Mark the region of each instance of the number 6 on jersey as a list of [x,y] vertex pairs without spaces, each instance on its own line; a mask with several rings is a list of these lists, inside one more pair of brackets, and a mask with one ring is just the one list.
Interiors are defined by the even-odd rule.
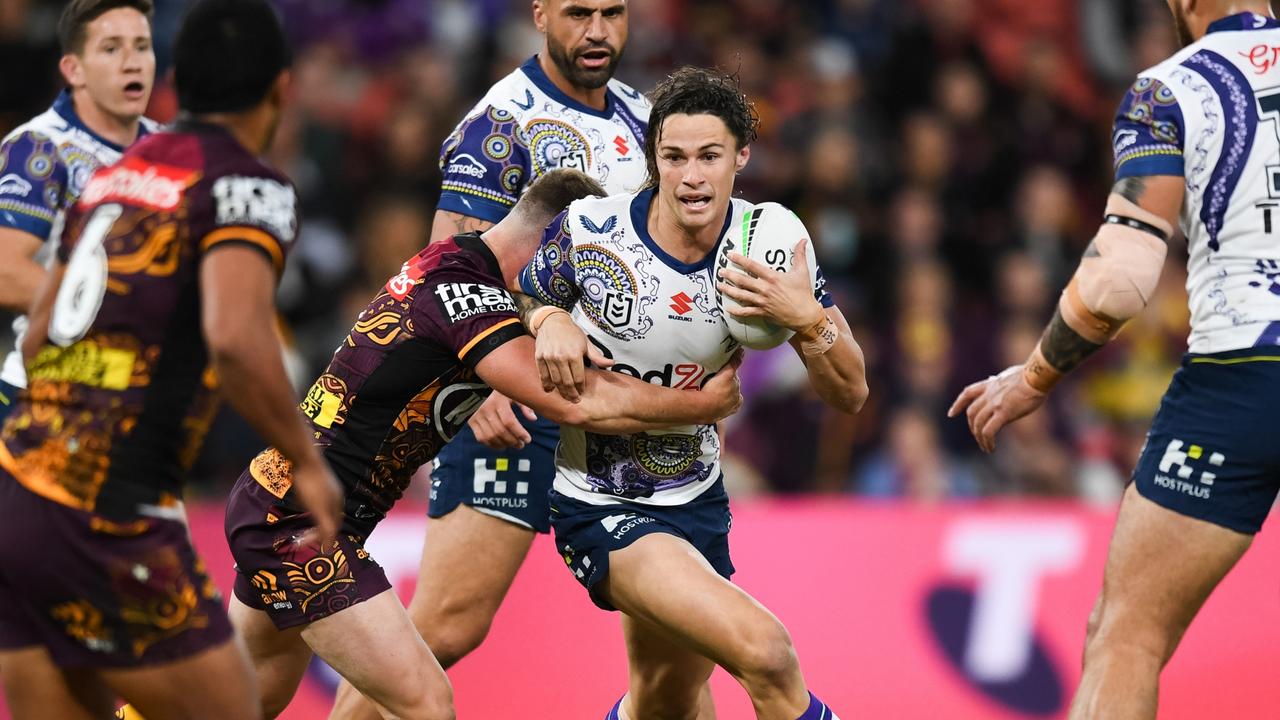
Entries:
[[70,257],[53,305],[48,330],[49,339],[61,347],[68,347],[83,338],[100,310],[105,294],[108,275],[107,255],[103,245],[106,235],[123,212],[122,205],[112,203],[100,206],[94,211]]

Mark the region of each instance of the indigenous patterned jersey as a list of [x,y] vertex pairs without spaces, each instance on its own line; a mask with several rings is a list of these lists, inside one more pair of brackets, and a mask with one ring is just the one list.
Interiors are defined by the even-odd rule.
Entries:
[[566,167],[581,170],[599,181],[610,194],[635,192],[642,186],[646,173],[643,146],[650,106],[641,93],[616,80],[609,80],[604,111],[588,107],[569,97],[549,80],[535,56],[492,87],[485,97],[471,110],[444,144],[440,161],[444,184],[437,208],[496,223],[510,211],[526,187],[548,170]]
[[287,179],[258,161],[225,130],[212,125],[190,124],[153,135],[131,147],[119,163],[96,170],[68,217],[58,256],[67,268],[52,308],[47,342],[29,366],[29,391],[17,404],[0,434],[0,463],[27,488],[54,501],[119,519],[157,513],[180,498],[183,474],[194,460],[216,409],[216,380],[207,369],[207,348],[202,334],[198,272],[202,258],[213,249],[227,243],[246,244],[262,251],[279,271],[296,233],[295,194]]
[[[0,144],[0,228],[11,228],[29,233],[45,241],[36,256],[37,262],[46,263],[52,256],[63,220],[64,211],[75,203],[94,169],[118,161],[123,148],[97,135],[81,122],[68,91],[64,91],[48,110],[15,129]],[[25,387],[25,374],[20,353],[15,350],[6,357],[0,375],[0,379],[18,387]],[[143,117],[139,130],[139,139],[156,130],[156,123]],[[20,337],[26,328],[26,316],[20,316],[14,320],[14,334]]]
[[[346,519],[367,534],[401,496],[418,468],[432,459],[490,393],[473,369],[492,350],[525,333],[495,257],[477,234],[467,234],[432,244],[410,260],[361,314],[324,373],[315,381],[300,408],[311,420],[319,446],[347,491]],[[249,469],[258,483],[293,507],[298,506],[288,494],[291,484],[288,465],[273,448],[256,457]]]
[[1140,76],[1125,97],[1116,116],[1113,136],[1117,180],[1137,176],[1168,175],[1184,177],[1186,189],[1179,225],[1188,239],[1188,290],[1191,313],[1190,349],[1195,354],[1280,345],[1280,154],[1280,21],[1250,13],[1241,13],[1213,22],[1204,37]]
[[[521,276],[522,291],[543,301],[572,311],[573,318],[594,346],[616,363],[610,368],[665,387],[699,389],[729,358],[738,346],[729,334],[716,300],[713,272],[714,248],[698,263],[683,263],[666,253],[649,234],[647,219],[655,191],[647,190],[636,194],[575,201],[547,230],[542,248]],[[608,504],[622,500],[651,505],[676,505],[691,501],[712,486],[719,475],[719,440],[714,425],[699,425],[620,436],[594,434],[578,428],[563,427],[557,455],[556,492],[593,504]],[[733,199],[720,237],[742,232],[752,218],[753,204]],[[815,279],[815,297],[826,307],[833,306],[820,270]]]

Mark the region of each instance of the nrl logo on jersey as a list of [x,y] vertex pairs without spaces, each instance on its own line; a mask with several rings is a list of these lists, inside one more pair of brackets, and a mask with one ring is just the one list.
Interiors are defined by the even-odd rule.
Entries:
[[600,225],[596,225],[591,219],[584,215],[579,215],[581,225],[589,232],[602,235],[606,235],[613,231],[617,226],[618,220],[616,215],[611,215]]
[[605,290],[602,313],[606,322],[617,329],[630,325],[633,319],[636,300],[634,296],[615,290]]
[[228,176],[217,179],[212,189],[216,210],[217,225],[250,225],[264,228],[285,243],[293,242],[296,230],[295,194],[291,186],[263,177]]

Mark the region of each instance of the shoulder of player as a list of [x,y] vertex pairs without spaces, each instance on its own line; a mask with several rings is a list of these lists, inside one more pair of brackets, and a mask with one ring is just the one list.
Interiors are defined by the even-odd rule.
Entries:
[[142,128],[148,135],[158,133],[163,127],[163,125],[157,121],[144,116],[140,118],[140,124]]
[[57,144],[60,138],[67,130],[65,121],[55,112],[49,110],[34,117],[13,129],[5,135],[0,143],[6,148],[18,144],[39,145],[47,143]]
[[651,106],[648,100],[643,93],[615,78],[609,81],[608,85],[609,89],[627,105],[634,112],[640,112],[647,116]]
[[466,119],[470,119],[485,113],[509,114],[523,122],[534,113],[534,108],[539,106],[536,100],[542,96],[542,92],[523,70],[519,67],[492,85],[486,93],[467,114]]
[[569,233],[576,243],[588,241],[597,243],[606,238],[628,217],[635,194],[621,194],[603,197],[587,197],[572,201],[563,220]]

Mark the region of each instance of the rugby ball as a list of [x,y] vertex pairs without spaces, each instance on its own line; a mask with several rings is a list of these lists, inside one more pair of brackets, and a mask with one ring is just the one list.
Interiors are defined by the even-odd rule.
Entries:
[[[730,230],[722,240],[717,250],[716,262],[717,274],[724,268],[726,281],[731,284],[734,272],[746,272],[728,259],[729,252],[737,252],[778,272],[791,272],[795,247],[799,240],[811,238],[808,231],[793,211],[777,203],[767,202],[756,205],[742,216],[738,227]],[[760,350],[776,347],[791,338],[793,331],[779,326],[763,318],[737,318],[728,311],[740,307],[737,301],[717,291],[715,296],[730,335],[744,347]],[[807,253],[807,274],[810,287],[817,272],[815,255],[811,243]]]

